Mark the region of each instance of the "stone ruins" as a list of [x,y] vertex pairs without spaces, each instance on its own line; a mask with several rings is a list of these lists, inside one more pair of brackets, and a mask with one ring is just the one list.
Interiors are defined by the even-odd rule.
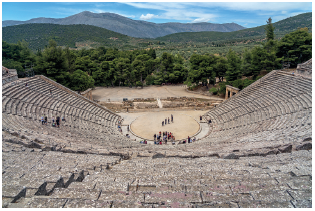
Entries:
[[[122,135],[117,128],[117,124],[121,123],[121,117],[110,110],[43,76],[12,80],[12,73],[2,72],[3,83],[2,88],[2,208],[17,208],[80,208],[117,208],[121,207],[132,208],[192,207],[203,208],[279,208],[293,207],[297,208],[312,207],[312,79],[301,74],[293,74],[278,70],[274,70],[265,76],[215,107],[203,115],[203,119],[212,120],[209,124],[209,135],[195,142],[188,144],[149,145],[136,142]],[[64,117],[66,121],[61,121],[61,128],[51,127],[52,116]],[[306,72],[311,72],[312,65],[301,65]],[[41,118],[45,114],[48,118],[47,125],[41,123]]]

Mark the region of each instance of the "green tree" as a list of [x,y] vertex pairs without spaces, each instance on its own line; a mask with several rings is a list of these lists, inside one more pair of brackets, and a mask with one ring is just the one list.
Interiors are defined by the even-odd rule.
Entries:
[[124,81],[128,81],[128,85],[130,82],[130,62],[128,58],[115,58],[113,62],[115,66],[116,76],[119,85],[120,87],[121,83],[124,83]]
[[246,48],[245,48],[243,53],[242,56],[242,62],[241,66],[242,74],[246,76],[251,76],[253,74],[252,65],[252,55],[250,51]]
[[16,43],[18,44],[10,44],[4,41],[2,41],[2,65],[10,69],[16,69],[20,77],[24,76],[24,70],[26,66],[28,68],[35,63],[36,59],[35,55],[28,47],[28,43],[23,40],[24,41],[20,41]]
[[264,67],[264,62],[261,62],[266,60],[266,53],[265,49],[261,48],[262,47],[255,46],[255,48],[253,48],[251,52],[252,56],[252,63],[251,67],[252,73],[253,74],[255,78],[256,77],[260,74],[260,72]]
[[271,17],[265,22],[267,22],[267,24],[265,28],[266,35],[267,41],[274,40],[274,30],[276,28],[272,25],[272,21]]
[[156,54],[155,49],[153,49],[151,48],[148,52],[147,54],[153,58],[151,59],[156,59]]
[[89,67],[92,62],[89,56],[87,55],[88,56],[78,57],[76,58],[75,63],[75,69],[77,70],[79,69],[85,72],[88,72],[89,68]]
[[76,57],[76,54],[74,52],[70,50],[68,46],[67,46],[65,50],[64,48],[64,52],[69,73],[73,73],[76,67],[75,63],[77,55]]
[[97,86],[104,86],[108,85],[106,83],[106,73],[104,70],[103,72],[101,68],[97,69],[99,70],[93,72],[92,75],[93,80],[94,78],[94,84]]
[[77,70],[72,74],[70,76],[70,87],[72,90],[79,91],[84,91],[89,88],[92,88],[94,85],[94,79],[91,77],[85,72],[81,70]]
[[227,55],[227,68],[228,66],[226,73],[226,80],[229,81],[233,81],[241,77],[241,61],[240,59],[233,50],[229,49],[229,51]]
[[143,80],[148,74],[146,63],[151,57],[149,55],[145,54],[140,54],[142,55],[138,55],[132,63],[131,66],[132,64],[133,71],[136,77],[137,81],[141,81],[139,82],[143,83]]
[[218,58],[217,56],[216,65],[214,66],[214,70],[216,74],[216,75],[219,79],[220,82],[222,82],[225,75],[226,75],[226,71],[228,70],[227,60],[223,57],[219,56]]
[[313,57],[312,56],[312,38],[311,33],[309,33],[307,28],[302,28],[295,31],[285,35],[280,41],[278,45],[277,54],[276,52],[277,57],[282,59],[282,61],[289,61],[291,65],[291,67],[296,67],[297,65],[298,64],[308,60]]
[[61,75],[66,75],[65,72],[67,72],[67,68],[66,59],[65,55],[61,47],[57,47],[57,43],[53,40],[50,40],[48,45],[44,50],[42,53],[42,56],[38,57],[36,67],[34,68],[37,73],[39,73],[43,74],[52,79],[64,85],[64,77],[61,77]]
[[201,55],[193,54],[190,59],[191,67],[188,73],[188,80],[194,83],[197,83],[201,81],[207,83],[207,79],[213,80],[215,77],[215,73],[214,68],[216,64],[216,58],[212,55]]

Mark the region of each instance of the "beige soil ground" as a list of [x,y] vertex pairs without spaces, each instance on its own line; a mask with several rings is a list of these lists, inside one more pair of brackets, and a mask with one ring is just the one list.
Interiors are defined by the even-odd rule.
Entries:
[[[153,135],[158,133],[159,131],[163,132],[164,131],[172,132],[175,136],[176,140],[179,140],[185,138],[190,137],[197,133],[199,129],[199,125],[197,121],[199,122],[199,117],[208,111],[199,111],[189,110],[187,111],[168,111],[152,112],[130,113],[119,113],[124,119],[123,125],[129,125],[131,122],[131,130],[137,135],[146,139],[153,139]],[[174,122],[166,125],[162,127],[162,121],[164,121],[166,117],[171,117],[172,113],[174,117]]]
[[[172,132],[175,136],[176,140],[178,140],[192,136],[197,133],[200,127],[196,120],[199,122],[199,117],[207,112],[206,110],[189,110],[181,108],[177,110],[173,108],[165,109],[167,108],[156,108],[154,109],[150,109],[150,111],[142,112],[140,108],[137,113],[117,113],[124,119],[123,126],[124,136],[127,132],[125,130],[126,126],[131,124],[131,129],[136,135],[146,139],[152,140],[155,133],[165,131]],[[190,93],[185,90],[187,86],[152,86],[141,89],[122,87],[107,88],[101,87],[97,87],[92,93],[93,98],[102,102],[107,102],[110,98],[110,102],[119,101],[121,102],[125,97],[131,100],[135,98],[159,98],[164,99],[168,97],[190,97],[208,99],[221,99],[221,98]],[[174,117],[174,123],[168,124],[162,127],[162,122],[167,117],[171,117],[172,113]],[[207,130],[201,131],[199,136],[206,135]],[[154,103],[156,102],[149,102]]]
[[210,99],[222,99],[214,96],[206,96],[199,94],[195,94],[186,92],[185,89],[186,86],[151,86],[149,87],[145,87],[142,89],[123,87],[105,88],[107,87],[97,87],[92,91],[92,95],[94,99],[105,102],[108,102],[108,98],[111,101],[122,101],[124,97],[130,100],[136,98],[156,98],[179,97],[184,97],[182,96],[190,97]]

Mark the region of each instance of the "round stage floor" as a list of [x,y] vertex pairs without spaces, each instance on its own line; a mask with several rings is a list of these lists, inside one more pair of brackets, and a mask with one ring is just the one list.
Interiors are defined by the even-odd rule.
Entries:
[[[133,133],[145,139],[153,140],[153,134],[157,134],[161,131],[162,134],[163,131],[172,132],[174,135],[176,140],[180,140],[189,137],[187,136],[192,136],[198,132],[200,125],[192,116],[185,114],[185,112],[163,111],[159,112],[154,112],[145,114],[136,118],[131,124],[131,129]],[[169,118],[171,123],[166,125],[162,126],[162,121]],[[171,114],[173,114],[174,119],[172,124],[171,119]]]

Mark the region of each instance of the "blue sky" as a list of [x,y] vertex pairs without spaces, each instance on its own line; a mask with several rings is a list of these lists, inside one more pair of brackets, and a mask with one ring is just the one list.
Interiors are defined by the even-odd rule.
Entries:
[[2,2],[2,20],[27,20],[38,17],[55,18],[63,18],[85,11],[89,11],[95,13],[102,13],[106,12],[115,13],[136,20],[141,20],[158,23],[172,22],[189,23],[201,22],[220,23],[236,23],[248,28],[263,25],[270,16],[274,22],[303,13],[312,11],[312,5],[311,1],[307,2],[220,2],[190,2],[179,1],[171,2],[154,2],[150,1],[142,2],[126,2],[122,1],[118,2],[23,2],[19,2]]

